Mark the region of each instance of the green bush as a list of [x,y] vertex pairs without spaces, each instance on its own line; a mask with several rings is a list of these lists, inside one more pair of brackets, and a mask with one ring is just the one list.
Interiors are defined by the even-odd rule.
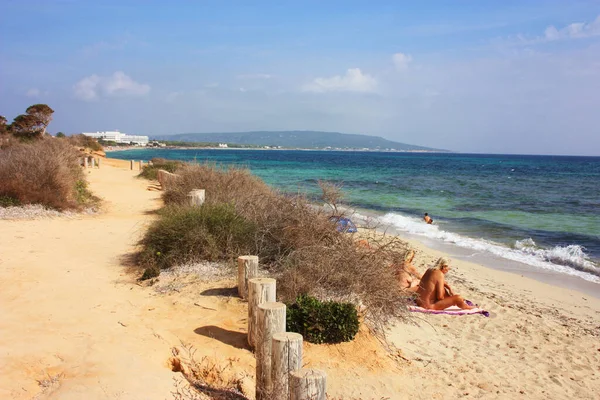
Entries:
[[0,195],[0,207],[5,207],[20,206],[21,202],[17,199],[9,196],[4,195]]
[[335,301],[322,302],[315,298],[308,295],[299,295],[293,305],[288,306],[287,311],[287,319],[286,323],[288,332],[296,332],[303,335],[304,340],[313,343],[337,343],[351,341],[357,333],[359,328],[358,314],[354,305],[349,303],[333,302]]
[[167,171],[171,173],[175,173],[183,164],[183,162],[179,161],[168,160],[160,158],[152,158],[152,165],[144,165],[142,172],[137,177],[153,180],[157,180],[157,172],[161,169]]
[[202,260],[212,260],[227,259],[242,254],[252,254],[254,247],[254,240],[255,226],[239,215],[231,205],[225,204],[205,204],[200,207],[174,206],[167,206],[159,211],[160,218],[151,225],[140,243],[143,247],[139,261],[146,269],[145,277],[157,273],[158,269],[164,269],[180,264]]

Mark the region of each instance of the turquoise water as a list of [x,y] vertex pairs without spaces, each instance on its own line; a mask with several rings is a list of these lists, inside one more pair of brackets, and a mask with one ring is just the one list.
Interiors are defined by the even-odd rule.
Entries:
[[[138,149],[108,153],[110,157],[125,159],[148,160],[154,157],[203,162],[207,161],[248,167],[255,174],[274,187],[286,192],[300,192],[318,196],[318,179],[342,184],[346,202],[357,208],[377,212],[381,221],[401,231],[493,254],[538,268],[544,268],[579,276],[600,284],[600,157],[574,157],[452,154],[318,151]],[[435,221],[434,225],[425,225],[420,218],[427,211]]]

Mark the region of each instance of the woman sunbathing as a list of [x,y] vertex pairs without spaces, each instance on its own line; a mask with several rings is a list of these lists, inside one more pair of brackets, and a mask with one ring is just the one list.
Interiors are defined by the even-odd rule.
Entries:
[[397,271],[397,275],[399,282],[400,286],[404,289],[414,292],[418,290],[420,280],[422,276],[417,270],[412,263],[414,258],[415,254],[414,250],[408,250],[405,254],[404,258],[398,267]]
[[441,310],[445,309],[451,306],[457,306],[462,309],[472,309],[473,307],[469,306],[460,295],[455,295],[450,287],[445,281],[444,276],[450,270],[449,261],[445,258],[440,258],[433,267],[428,269],[423,276],[417,289],[418,297],[416,300],[418,306],[428,309]]

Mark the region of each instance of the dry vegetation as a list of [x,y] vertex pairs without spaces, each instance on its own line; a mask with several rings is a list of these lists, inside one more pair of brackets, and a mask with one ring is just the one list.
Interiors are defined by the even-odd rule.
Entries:
[[88,190],[84,175],[79,163],[79,154],[76,149],[65,140],[59,139],[46,138],[27,143],[15,143],[10,146],[0,150],[0,200],[6,205],[40,204],[57,210],[78,209],[97,201]]
[[[405,306],[408,296],[397,284],[394,269],[390,267],[393,261],[403,256],[405,249],[400,241],[391,240],[384,244],[371,242],[369,246],[359,246],[351,234],[338,232],[329,218],[333,215],[340,216],[336,205],[340,195],[339,188],[326,184],[322,185],[324,197],[331,206],[331,212],[317,208],[301,196],[289,196],[278,193],[245,169],[234,168],[224,169],[214,165],[187,164],[176,171],[181,178],[162,195],[168,210],[176,206],[178,211],[171,221],[166,221],[174,215],[170,210],[148,232],[156,237],[160,231],[160,240],[154,240],[150,250],[142,260],[144,267],[159,265],[163,268],[173,264],[160,264],[159,258],[173,258],[179,263],[196,260],[203,251],[204,245],[214,239],[203,235],[206,230],[187,220],[198,220],[197,212],[186,206],[187,195],[192,189],[201,188],[206,189],[206,204],[200,208],[213,209],[219,205],[233,210],[244,226],[250,226],[240,238],[241,247],[231,247],[231,251],[223,251],[220,256],[225,259],[236,257],[241,249],[259,256],[261,263],[278,281],[278,299],[290,304],[301,294],[309,294],[324,300],[340,300],[353,302],[368,320],[378,325],[406,315]],[[185,236],[185,229],[192,229],[195,234]],[[182,235],[187,237],[185,247],[180,244]],[[148,248],[150,236],[141,241]],[[160,223],[169,229],[159,229]],[[160,257],[152,255],[160,252]]]

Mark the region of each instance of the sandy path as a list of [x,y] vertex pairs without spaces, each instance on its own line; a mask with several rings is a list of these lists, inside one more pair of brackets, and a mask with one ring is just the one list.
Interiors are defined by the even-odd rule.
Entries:
[[54,398],[59,399],[162,399],[171,397],[170,392],[173,388],[172,373],[167,367],[165,358],[169,353],[170,345],[156,335],[150,322],[154,299],[133,283],[124,273],[119,261],[120,256],[130,252],[144,225],[151,217],[146,213],[159,205],[157,192],[145,190],[148,183],[134,178],[134,172],[116,167],[90,171],[91,190],[106,200],[105,212],[99,215],[65,219],[22,221],[0,221],[0,281],[4,282],[0,297],[0,399]]

